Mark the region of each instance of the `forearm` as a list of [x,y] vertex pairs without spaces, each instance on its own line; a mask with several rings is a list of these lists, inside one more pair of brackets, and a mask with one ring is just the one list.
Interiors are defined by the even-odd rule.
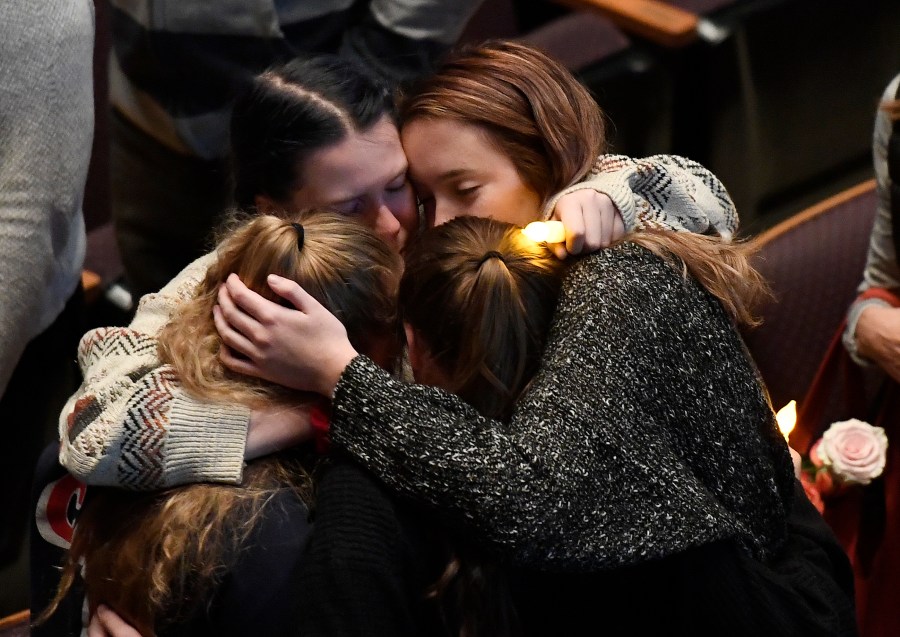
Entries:
[[60,418],[60,461],[73,474],[87,483],[145,490],[201,481],[240,482],[243,464],[243,449],[249,412],[246,408],[199,402],[183,394],[172,367],[160,365],[156,355],[156,340],[124,328],[102,328],[85,334],[79,349],[79,360],[86,380],[67,403]]
[[346,449],[392,488],[440,510],[471,529],[484,541],[503,551],[511,547],[525,555],[544,552],[540,538],[525,536],[537,529],[548,531],[554,527],[542,524],[543,516],[556,510],[555,502],[566,500],[556,487],[577,488],[573,480],[566,481],[558,472],[583,466],[576,455],[568,455],[565,463],[549,463],[547,456],[562,456],[552,450],[565,445],[565,433],[549,425],[544,432],[535,431],[535,438],[512,435],[499,423],[485,419],[457,397],[432,388],[399,383],[365,357],[357,357],[349,365],[336,388],[332,426],[332,442]]
[[[891,210],[891,181],[888,165],[888,145],[893,125],[886,113],[879,111],[876,119],[873,136],[873,159],[877,182],[878,205],[870,238],[863,278],[858,290],[861,294],[874,288],[883,289],[896,293],[900,292],[900,272],[893,235],[893,222]],[[886,300],[873,298],[857,298],[848,310],[846,327],[843,338],[845,348],[856,363],[865,366],[874,361],[883,367],[882,353],[876,342],[885,339],[877,333],[878,322],[872,318],[890,305]],[[885,95],[886,99],[893,97],[900,75],[889,86]]]
[[731,237],[737,229],[738,218],[734,204],[720,180],[698,163],[678,156],[658,155],[642,159],[635,159],[618,155],[602,155],[592,171],[583,181],[568,188],[552,198],[545,208],[545,216],[549,216],[560,197],[570,192],[586,188],[594,189],[610,197],[622,216],[626,232],[645,227],[660,227],[703,234],[717,234]]
[[[762,432],[775,429],[770,408],[729,321],[703,297],[660,261],[626,245],[595,254],[570,270],[540,369],[507,425],[482,418],[459,398],[431,388],[398,383],[363,358],[353,359],[338,383],[333,406],[332,438],[393,488],[430,505],[516,563],[535,567],[561,569],[604,568],[632,563],[740,532],[749,550],[763,554],[783,536],[782,502],[778,484],[793,473],[786,449],[772,449]],[[724,452],[758,458],[752,470],[728,471],[728,480],[711,479],[715,465],[739,466],[736,458],[713,460]],[[703,447],[702,453],[673,431],[697,430],[690,440]]]
[[182,299],[190,296],[214,255],[207,255],[189,266],[159,293],[143,297],[130,328],[102,328],[86,333],[79,347],[79,362],[84,380],[81,387],[69,400],[60,417],[61,461],[69,470],[88,483],[147,489],[199,481],[240,482],[249,414],[245,407],[217,405],[194,399],[183,391],[173,369],[160,363],[157,352],[157,334]]

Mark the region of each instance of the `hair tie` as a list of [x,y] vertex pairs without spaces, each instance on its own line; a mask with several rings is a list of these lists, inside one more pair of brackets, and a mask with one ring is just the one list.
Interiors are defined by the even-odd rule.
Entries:
[[497,258],[505,263],[503,256],[501,253],[495,250],[490,251],[486,252],[479,262],[478,266],[480,267],[482,265],[488,260],[493,258]]
[[297,234],[297,247],[298,251],[302,251],[304,245],[304,241],[305,235],[303,226],[299,223],[295,222],[291,224]]

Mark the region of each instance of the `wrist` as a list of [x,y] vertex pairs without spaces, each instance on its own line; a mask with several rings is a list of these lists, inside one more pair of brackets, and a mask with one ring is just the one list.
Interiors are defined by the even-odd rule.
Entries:
[[878,359],[883,339],[879,329],[879,325],[884,314],[891,311],[891,307],[874,304],[863,309],[860,314],[855,327],[856,350],[859,356],[873,361]]
[[337,385],[346,367],[360,354],[348,343],[344,349],[329,357],[329,364],[323,373],[320,379],[320,384],[316,391],[327,398],[332,399]]

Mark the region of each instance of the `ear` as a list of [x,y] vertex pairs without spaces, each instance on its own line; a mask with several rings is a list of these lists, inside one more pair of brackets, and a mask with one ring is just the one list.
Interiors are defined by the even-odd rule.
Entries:
[[280,216],[279,211],[284,207],[277,204],[272,198],[267,195],[256,195],[254,198],[254,204],[258,213],[264,215],[271,215]]

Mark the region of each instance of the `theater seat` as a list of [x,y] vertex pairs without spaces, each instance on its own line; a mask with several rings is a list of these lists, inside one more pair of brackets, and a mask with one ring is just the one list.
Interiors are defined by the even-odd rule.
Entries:
[[861,280],[876,207],[875,181],[870,180],[848,189],[782,222],[754,239],[760,248],[755,264],[773,288],[774,298],[759,310],[764,324],[744,333],[745,341],[769,389],[773,405],[777,410],[793,399],[800,403],[810,384],[831,339],[856,295],[856,289]]
[[30,615],[29,611],[25,610],[5,617],[0,618],[0,637],[27,637],[29,634],[29,629]]

